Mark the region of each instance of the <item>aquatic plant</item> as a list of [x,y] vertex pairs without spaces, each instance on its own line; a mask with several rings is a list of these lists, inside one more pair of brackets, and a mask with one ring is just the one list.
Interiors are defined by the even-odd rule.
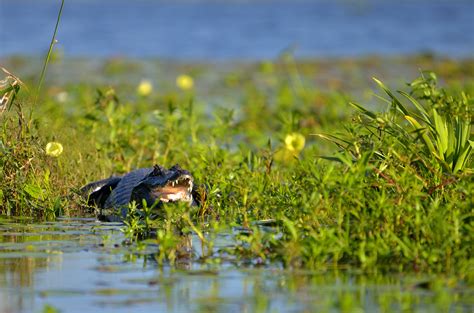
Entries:
[[[59,214],[89,215],[88,209],[79,210],[73,190],[88,182],[157,163],[168,166],[177,163],[192,172],[197,185],[202,185],[202,207],[166,205],[157,218],[143,211],[129,214],[124,231],[130,242],[152,241],[162,249],[156,257],[161,264],[174,263],[186,250],[185,237],[191,233],[198,237],[206,251],[202,255],[202,262],[218,262],[224,258],[251,264],[279,263],[287,267],[324,268],[347,266],[369,270],[380,269],[450,272],[465,278],[471,259],[472,227],[470,223],[472,154],[455,173],[452,165],[446,166],[430,151],[422,137],[423,131],[413,127],[404,115],[413,116],[435,142],[435,134],[423,121],[414,104],[402,104],[409,114],[405,114],[388,96],[388,110],[380,112],[354,105],[358,114],[350,116],[345,96],[326,92],[304,85],[294,89],[295,73],[285,77],[285,68],[276,64],[271,72],[251,72],[244,77],[237,73],[238,85],[233,85],[238,105],[231,108],[226,101],[210,110],[197,89],[192,100],[175,92],[174,86],[149,95],[146,100],[134,97],[136,86],[133,81],[123,85],[111,86],[79,84],[48,87],[32,114],[30,133],[35,136],[31,144],[23,139],[21,147],[29,151],[24,158],[4,158],[17,161],[19,169],[34,155],[35,175],[23,180],[25,172],[18,171],[14,185],[7,187],[7,180],[1,181],[4,203],[1,211],[5,214],[54,218]],[[463,91],[469,104],[472,87],[435,88],[446,100],[451,96],[461,107]],[[233,232],[237,245],[219,250],[215,242],[218,232]],[[308,134],[325,131],[322,136],[336,142],[340,150],[326,158],[340,161],[335,164],[316,157],[335,151],[330,145]],[[68,143],[58,158],[47,157],[44,148],[48,142]],[[413,85],[407,94],[428,110],[432,100],[421,98]],[[16,133],[12,119],[1,135],[12,138]],[[68,93],[67,109],[55,95],[62,92]],[[28,98],[20,93],[19,98],[28,107]],[[9,118],[16,116],[9,111]]]
[[355,125],[351,128],[346,136],[340,136],[328,134],[319,134],[317,136],[330,140],[349,153],[352,158],[360,159],[364,152],[372,151],[375,158],[382,162],[387,161],[393,156],[401,162],[423,167],[416,172],[423,176],[429,173],[437,177],[445,173],[455,174],[465,169],[472,170],[472,151],[474,143],[470,138],[473,106],[473,100],[463,92],[454,96],[449,94],[443,89],[437,90],[436,85],[436,76],[432,73],[428,73],[426,78],[425,74],[408,85],[412,88],[410,93],[399,91],[402,96],[409,101],[411,108],[401,102],[381,81],[374,79],[390,98],[380,98],[389,105],[385,113],[376,113],[356,103],[351,103],[364,117],[358,119]]

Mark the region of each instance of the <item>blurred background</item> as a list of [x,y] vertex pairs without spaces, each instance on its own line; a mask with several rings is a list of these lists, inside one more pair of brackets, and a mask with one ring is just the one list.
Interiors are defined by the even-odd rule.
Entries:
[[[179,60],[256,60],[277,58],[281,53],[290,51],[296,58],[333,57],[351,57],[372,54],[383,55],[430,54],[459,58],[472,57],[474,50],[474,1],[470,0],[251,0],[244,1],[230,0],[134,0],[67,0],[59,29],[57,48],[66,56],[109,57],[155,57]],[[0,58],[14,54],[29,55],[43,54],[47,51],[61,1],[45,0],[0,0]]]

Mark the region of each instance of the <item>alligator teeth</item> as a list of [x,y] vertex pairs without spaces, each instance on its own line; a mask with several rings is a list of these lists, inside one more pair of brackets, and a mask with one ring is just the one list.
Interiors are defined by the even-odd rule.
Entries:
[[184,189],[190,193],[191,193],[193,189],[193,181],[192,177],[185,175],[187,176],[183,176],[179,177],[175,180],[171,180],[167,182],[167,186],[174,187],[182,187],[187,189]]

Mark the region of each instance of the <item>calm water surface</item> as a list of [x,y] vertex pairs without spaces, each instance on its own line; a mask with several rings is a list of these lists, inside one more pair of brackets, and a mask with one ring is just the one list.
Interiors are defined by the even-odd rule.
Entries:
[[[426,52],[455,57],[465,57],[474,55],[474,1],[470,0],[382,0],[282,0],[226,1],[196,0],[192,1],[106,0],[67,0],[58,35],[59,47],[68,56],[102,56],[159,57],[190,60],[229,59],[253,59],[274,58],[288,48],[298,57],[356,56],[370,54],[390,55]],[[0,0],[0,56],[15,54],[37,55],[47,50],[55,23],[60,1],[44,0]]]
[[[141,250],[122,245],[124,238],[120,230],[121,225],[99,223],[92,219],[67,219],[52,223],[26,224],[4,219],[0,221],[0,312],[41,312],[46,304],[66,312],[288,312],[471,312],[474,307],[474,289],[447,277],[424,277],[393,275],[368,277],[356,273],[336,272],[284,271],[277,263],[262,267],[236,262],[223,257],[220,265],[205,264],[199,260],[201,248],[196,237],[191,237],[192,256],[183,260],[174,268],[158,266],[155,256],[158,249],[157,245],[149,245]],[[216,249],[236,244],[231,233],[217,235]]]

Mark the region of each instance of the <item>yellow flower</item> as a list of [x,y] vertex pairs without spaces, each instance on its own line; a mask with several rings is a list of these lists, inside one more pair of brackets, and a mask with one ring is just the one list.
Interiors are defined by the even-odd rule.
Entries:
[[138,86],[137,85],[137,90],[136,90],[138,95],[141,96],[145,97],[150,95],[153,89],[153,85],[152,85],[151,81],[147,80],[142,80]]
[[56,100],[61,103],[66,103],[68,99],[68,93],[64,91],[62,91],[57,94],[56,95]]
[[302,134],[298,133],[291,133],[286,136],[285,141],[285,145],[286,149],[295,153],[299,153],[304,148],[305,144],[305,138]]
[[194,81],[193,78],[187,75],[179,75],[176,79],[176,84],[180,89],[184,90],[188,90],[192,89],[194,85]]
[[63,147],[61,143],[57,142],[48,142],[46,146],[46,154],[53,157],[58,157],[63,151]]

